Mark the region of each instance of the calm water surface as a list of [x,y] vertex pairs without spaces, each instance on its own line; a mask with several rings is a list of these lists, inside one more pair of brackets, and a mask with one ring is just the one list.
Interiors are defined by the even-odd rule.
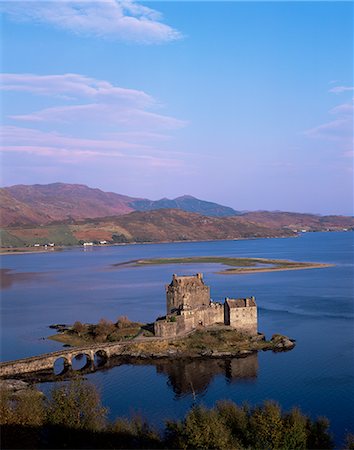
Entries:
[[[95,323],[102,317],[113,320],[123,314],[136,321],[153,321],[157,316],[165,313],[165,298],[164,285],[171,280],[171,273],[192,274],[203,271],[206,284],[210,285],[213,300],[222,300],[225,296],[233,297],[256,296],[259,309],[259,329],[269,337],[276,332],[283,333],[297,340],[297,346],[292,352],[275,354],[267,352],[246,360],[145,365],[121,365],[105,371],[94,372],[86,377],[99,386],[105,406],[109,406],[111,417],[139,412],[157,425],[164,419],[182,417],[192,404],[202,402],[210,407],[219,399],[230,399],[237,402],[259,403],[266,399],[276,399],[286,410],[296,405],[313,417],[324,415],[329,418],[338,444],[348,430],[354,431],[354,376],[353,233],[307,233],[298,238],[123,246],[94,248],[87,251],[78,249],[42,254],[7,255],[2,258],[2,267],[8,270],[2,291],[1,312],[1,361],[29,356],[61,348],[61,344],[43,339],[52,332],[47,326],[54,323],[72,323],[76,320]],[[222,266],[204,264],[114,268],[111,264],[141,258],[180,256],[235,256],[277,258],[334,263],[335,267],[320,269],[237,275],[222,275],[214,273]]]

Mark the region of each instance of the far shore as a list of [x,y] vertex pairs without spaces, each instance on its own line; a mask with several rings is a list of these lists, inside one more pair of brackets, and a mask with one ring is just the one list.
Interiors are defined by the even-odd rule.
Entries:
[[[295,238],[299,235],[295,235],[293,236],[280,236],[248,237],[244,237],[229,239],[191,240],[156,241],[136,242],[132,242],[100,244],[94,244],[86,249],[87,250],[94,247],[114,247],[119,246],[142,245],[168,244],[181,243],[213,242],[237,241],[241,240],[276,239]],[[35,253],[47,253],[51,251],[66,250],[76,249],[81,248],[86,248],[79,244],[73,245],[59,245],[45,249],[43,246],[39,247],[0,247],[0,256],[11,255],[17,255]]]

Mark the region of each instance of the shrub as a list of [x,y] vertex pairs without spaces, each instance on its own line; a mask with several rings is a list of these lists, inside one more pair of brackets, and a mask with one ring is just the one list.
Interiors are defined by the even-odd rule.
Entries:
[[65,426],[70,428],[81,429],[98,430],[104,428],[107,413],[107,409],[102,407],[100,397],[95,386],[89,383],[84,383],[80,380],[73,380],[72,382],[54,387],[51,392],[51,397],[47,404],[47,419],[50,424]]

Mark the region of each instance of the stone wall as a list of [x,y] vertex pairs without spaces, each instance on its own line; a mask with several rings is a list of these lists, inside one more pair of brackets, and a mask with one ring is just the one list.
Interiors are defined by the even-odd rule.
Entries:
[[210,305],[192,309],[184,310],[182,309],[178,314],[168,315],[166,319],[161,319],[155,322],[154,327],[155,336],[167,338],[172,338],[175,336],[181,335],[190,331],[200,326],[209,326],[218,323],[224,323],[224,310],[223,305],[216,303],[211,303]]
[[176,336],[177,334],[177,321],[175,322],[171,322],[161,319],[163,320],[159,320],[155,321],[154,326],[154,332],[155,336],[161,337],[164,338],[172,338]]
[[208,306],[210,302],[210,288],[203,283],[202,274],[198,274],[195,276],[178,276],[174,274],[172,281],[166,288],[167,314],[171,314],[173,312],[183,308],[186,309],[191,309],[203,306]]
[[253,297],[248,299],[226,299],[224,304],[225,318],[225,324],[229,325],[242,332],[252,335],[257,335],[257,307]]

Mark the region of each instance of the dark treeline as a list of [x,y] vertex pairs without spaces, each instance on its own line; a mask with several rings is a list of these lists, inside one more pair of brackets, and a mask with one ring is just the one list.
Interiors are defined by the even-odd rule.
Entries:
[[[111,423],[107,419],[107,409],[102,406],[100,397],[94,385],[77,380],[54,386],[48,399],[34,388],[15,396],[6,391],[1,392],[0,414],[1,420],[1,448],[62,449],[115,449],[129,448],[136,449],[226,449],[332,449],[334,445],[329,430],[329,421],[323,417],[313,421],[295,408],[289,412],[283,412],[277,403],[269,401],[258,407],[239,406],[229,401],[219,401],[212,410],[202,406],[196,406],[191,409],[183,420],[165,422],[164,430],[159,432],[140,417],[135,417],[129,420],[120,418]],[[344,448],[354,449],[354,440],[352,435],[348,435]]]

